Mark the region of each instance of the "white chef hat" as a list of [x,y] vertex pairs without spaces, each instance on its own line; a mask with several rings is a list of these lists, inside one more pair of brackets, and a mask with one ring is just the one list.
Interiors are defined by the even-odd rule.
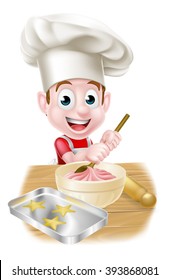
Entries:
[[51,86],[60,81],[68,79],[78,78],[94,80],[104,85],[104,75],[115,76],[119,76],[125,73],[128,69],[133,57],[132,52],[126,43],[109,28],[100,22],[90,18],[77,15],[61,14],[31,18],[27,23],[23,31],[21,41],[21,48],[25,61],[28,63],[39,67],[41,75],[44,91],[47,91]]

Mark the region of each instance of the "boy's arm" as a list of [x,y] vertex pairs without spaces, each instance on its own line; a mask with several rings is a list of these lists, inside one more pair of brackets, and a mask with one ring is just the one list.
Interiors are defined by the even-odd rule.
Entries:
[[62,157],[63,161],[67,162],[65,163],[80,161],[88,161],[93,162],[97,164],[104,160],[109,154],[110,152],[109,148],[106,144],[102,143],[96,143],[98,144],[94,144],[87,148],[81,151],[80,151],[76,154],[75,154],[71,151],[64,153]]

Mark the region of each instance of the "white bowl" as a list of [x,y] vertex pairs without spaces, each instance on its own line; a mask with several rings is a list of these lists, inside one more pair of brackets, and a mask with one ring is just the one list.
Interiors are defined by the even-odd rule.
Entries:
[[84,201],[93,205],[103,208],[119,199],[120,195],[122,194],[126,178],[126,173],[125,169],[118,165],[103,162],[96,166],[96,168],[103,169],[107,171],[116,176],[116,178],[110,180],[100,181],[78,181],[71,179],[65,178],[65,175],[71,171],[75,171],[79,167],[83,165],[90,163],[88,162],[78,162],[66,164],[61,166],[56,169],[55,176],[57,187],[60,191],[68,195]]

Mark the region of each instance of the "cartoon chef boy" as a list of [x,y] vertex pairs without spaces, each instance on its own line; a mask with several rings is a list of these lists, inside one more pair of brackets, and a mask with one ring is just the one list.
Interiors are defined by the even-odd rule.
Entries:
[[93,144],[89,136],[94,131],[103,123],[107,111],[110,103],[110,93],[105,90],[104,75],[115,76],[120,76],[126,72],[132,60],[132,53],[128,45],[109,28],[100,22],[83,16],[65,14],[59,15],[55,15],[32,18],[28,21],[22,34],[21,47],[25,62],[39,67],[44,90],[38,93],[38,102],[41,110],[46,115],[48,120],[57,130],[61,131],[63,135],[56,139],[54,143],[58,159],[58,164],[63,164],[76,161],[90,161],[97,163],[104,160],[110,153],[121,142],[121,137],[118,132],[109,130],[104,132],[99,143]]

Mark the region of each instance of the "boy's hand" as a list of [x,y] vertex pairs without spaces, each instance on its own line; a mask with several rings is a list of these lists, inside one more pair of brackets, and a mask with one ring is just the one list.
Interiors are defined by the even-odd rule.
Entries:
[[118,146],[121,140],[122,139],[120,134],[118,133],[120,132],[109,130],[107,130],[103,135],[100,141],[102,143],[103,143],[108,146],[109,150],[111,151]]
[[98,164],[102,161],[109,155],[110,151],[109,147],[107,147],[109,146],[103,143],[96,143],[98,144],[94,144],[90,146],[87,150],[85,157],[85,159],[91,162],[93,162],[97,164]]

